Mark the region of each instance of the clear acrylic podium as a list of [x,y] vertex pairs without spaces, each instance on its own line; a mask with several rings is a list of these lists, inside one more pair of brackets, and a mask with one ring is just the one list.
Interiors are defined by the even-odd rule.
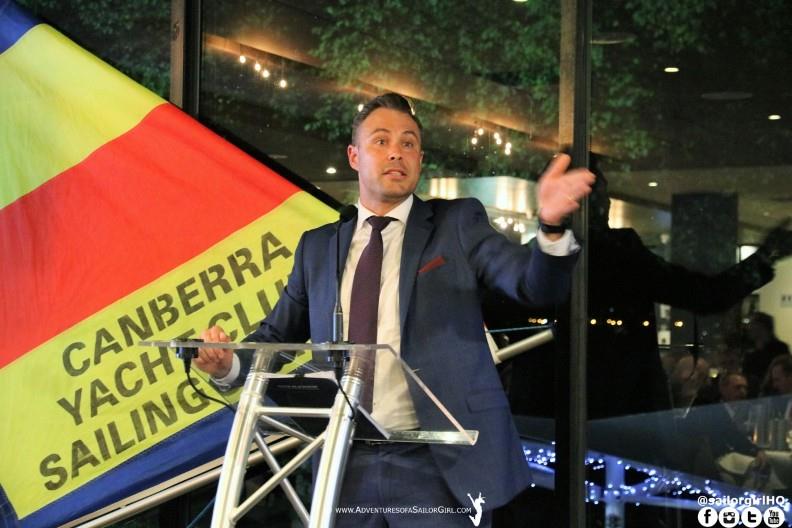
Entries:
[[[476,443],[479,431],[465,430],[424,383],[388,345],[277,343],[216,343],[172,340],[168,341],[144,341],[140,345],[176,348],[183,353],[197,347],[248,350],[252,361],[239,401],[227,445],[214,505],[211,528],[231,528],[254,506],[278,486],[282,488],[287,498],[305,526],[316,528],[333,527],[348,455],[354,439],[395,442],[434,443],[470,446]],[[431,406],[448,419],[448,430],[387,430],[358,405],[363,385],[357,354],[375,354],[378,364],[389,362],[400,367],[417,409],[416,398],[426,398],[421,404]],[[289,475],[320,449],[321,453],[309,514],[288,479]],[[273,473],[272,477],[240,504],[248,456],[255,442]],[[302,441],[306,445],[282,468],[268,447],[262,430],[284,433]],[[341,358],[348,354],[339,386],[336,380],[342,368]]]

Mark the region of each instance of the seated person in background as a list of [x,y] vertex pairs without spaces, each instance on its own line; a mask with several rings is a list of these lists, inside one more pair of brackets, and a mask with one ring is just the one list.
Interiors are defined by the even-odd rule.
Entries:
[[746,410],[742,403],[746,400],[748,384],[744,375],[733,372],[722,375],[718,385],[721,400],[716,404],[696,407],[692,410],[687,419],[689,431],[702,441],[698,450],[695,471],[701,474],[746,487],[768,492],[788,488],[790,483],[781,479],[788,479],[791,469],[789,452],[765,451],[753,443],[749,438],[749,432],[745,425]]
[[701,398],[706,391],[709,380],[710,363],[706,360],[701,358],[695,359],[690,355],[685,355],[675,364],[671,372],[669,381],[675,406],[685,408],[694,404],[713,403],[719,399],[719,395],[714,398]]
[[778,418],[784,418],[792,422],[792,355],[786,354],[776,356],[771,362],[767,370],[765,377],[765,395],[778,396],[772,400],[771,416]]
[[751,343],[752,348],[743,359],[743,371],[749,382],[749,397],[755,397],[760,391],[760,384],[774,358],[781,355],[789,355],[789,347],[775,336],[774,329],[774,320],[772,316],[763,312],[755,312],[750,315],[746,330]]

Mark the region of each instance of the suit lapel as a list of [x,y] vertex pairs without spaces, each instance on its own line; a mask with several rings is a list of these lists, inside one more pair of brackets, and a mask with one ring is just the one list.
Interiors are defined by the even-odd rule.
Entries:
[[404,327],[413,289],[416,280],[419,263],[425,247],[434,228],[434,224],[430,220],[433,214],[432,208],[425,202],[414,196],[414,202],[406,224],[401,261],[399,284],[399,294],[400,324],[402,335],[404,335]]

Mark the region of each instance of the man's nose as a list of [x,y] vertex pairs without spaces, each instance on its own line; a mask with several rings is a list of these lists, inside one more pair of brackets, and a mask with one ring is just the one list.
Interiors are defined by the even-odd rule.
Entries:
[[391,150],[387,158],[391,161],[399,160],[402,159],[402,155],[400,150],[396,147]]

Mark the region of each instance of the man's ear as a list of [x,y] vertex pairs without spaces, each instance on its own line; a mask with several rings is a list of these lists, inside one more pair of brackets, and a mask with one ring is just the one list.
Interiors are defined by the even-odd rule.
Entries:
[[355,145],[349,144],[347,150],[348,161],[351,168],[358,171],[358,149]]

